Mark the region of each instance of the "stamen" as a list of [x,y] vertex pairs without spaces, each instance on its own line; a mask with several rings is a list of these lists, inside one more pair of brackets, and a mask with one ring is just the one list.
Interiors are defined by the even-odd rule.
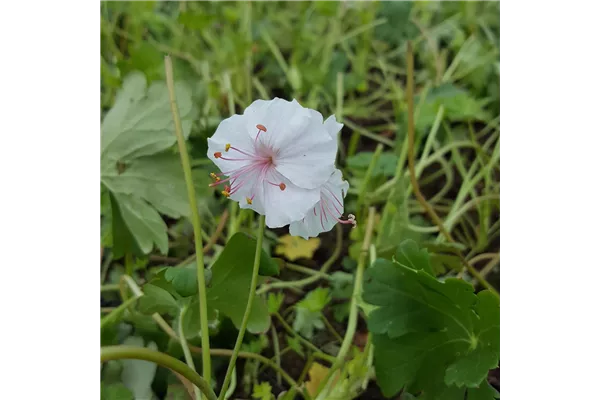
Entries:
[[286,188],[285,182],[284,184],[283,182],[278,184],[268,181],[266,182],[270,184],[271,184],[271,185],[279,187],[281,191],[284,191]]
[[228,142],[225,146],[225,151],[228,152],[231,147],[231,146]]
[[255,143],[256,143],[259,137],[261,132],[267,132],[267,130],[265,126],[261,124],[257,124],[256,127],[258,130],[257,134],[255,138]]
[[218,182],[222,179],[214,173],[210,173],[210,177],[216,181],[217,182]]

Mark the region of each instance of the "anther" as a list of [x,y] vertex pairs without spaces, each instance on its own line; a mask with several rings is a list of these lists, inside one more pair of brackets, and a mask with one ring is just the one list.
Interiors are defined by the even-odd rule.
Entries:
[[356,229],[357,223],[355,219],[356,218],[355,215],[351,214],[348,214],[348,221],[350,221],[352,223],[353,227],[352,226],[353,230],[355,227]]
[[222,179],[219,177],[214,173],[210,173],[210,177],[214,179],[217,183],[218,182]]
[[215,158],[221,158],[222,154],[221,152],[215,152],[214,155]]
[[259,131],[267,132],[267,130],[265,126],[261,124],[257,124],[256,127]]
[[281,191],[283,191],[287,188],[286,187],[285,183],[281,183],[278,185]]
[[253,201],[251,198],[247,197],[246,198],[247,204],[251,205]]
[[229,191],[224,190],[220,193],[224,196],[228,198],[230,195]]
[[231,146],[231,144],[227,143],[225,146],[225,151],[228,152]]

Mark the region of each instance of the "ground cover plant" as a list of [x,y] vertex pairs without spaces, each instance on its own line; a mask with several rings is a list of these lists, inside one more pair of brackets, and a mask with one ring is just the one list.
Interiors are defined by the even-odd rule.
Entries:
[[101,7],[101,399],[442,399],[499,399],[499,191],[499,37],[499,2],[102,2]]

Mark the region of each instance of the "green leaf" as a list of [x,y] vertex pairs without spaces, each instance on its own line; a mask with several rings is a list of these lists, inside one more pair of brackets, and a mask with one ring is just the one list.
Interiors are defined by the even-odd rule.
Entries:
[[[201,332],[200,307],[199,296],[196,296],[183,300],[187,302],[186,312],[183,315],[182,326],[185,337],[189,340],[198,337]],[[209,307],[208,312],[208,321],[210,326],[212,321],[217,320],[217,315],[214,309]]]
[[304,299],[297,303],[297,308],[304,308],[314,312],[318,312],[322,311],[324,307],[328,304],[331,299],[330,292],[328,288],[319,287],[313,290],[306,295]]
[[459,387],[464,386],[471,388],[476,388],[487,376],[489,370],[498,367],[498,354],[488,347],[478,347],[452,364],[447,368],[445,376],[445,382],[448,386],[455,385]]
[[378,252],[384,258],[391,258],[394,249],[401,240],[408,239],[412,239],[418,242],[422,240],[423,234],[416,232],[408,227],[409,222],[415,223],[414,218],[410,218],[407,205],[408,201],[406,187],[407,183],[401,176],[394,186],[389,196],[385,206],[386,217],[382,220],[378,229],[378,239],[379,245],[383,250]]
[[477,388],[469,388],[467,391],[467,400],[492,400],[500,398],[498,391],[494,388],[486,381]]
[[270,400],[273,398],[271,385],[267,382],[263,382],[259,384],[255,384],[253,388],[252,398],[254,399],[265,400]]
[[[122,89],[118,92],[113,106],[106,115],[102,122],[101,133],[101,152],[102,164],[119,161],[125,163],[140,157],[154,154],[170,148],[176,142],[168,92],[166,82],[154,82],[147,88],[145,76],[139,72],[134,72],[125,77]],[[195,114],[189,90],[184,83],[176,82],[175,87],[177,101],[182,123],[183,134],[187,138],[190,132]]]
[[315,329],[321,330],[325,328],[324,324],[322,320],[322,315],[320,311],[312,311],[306,308],[297,307],[293,324],[293,329],[305,338],[310,339],[314,336]]
[[300,343],[298,338],[290,336],[286,336],[288,346],[304,359],[304,351]]
[[120,383],[106,384],[103,381],[101,384],[101,400],[133,400],[134,398],[131,392],[124,384]]
[[379,17],[383,17],[387,19],[386,23],[375,27],[375,37],[380,40],[396,47],[404,42],[403,41],[412,37],[418,32],[410,20],[411,11],[413,6],[412,2],[381,2],[377,15]]
[[277,293],[269,293],[267,299],[269,314],[273,314],[279,311],[284,299],[284,295],[281,291]]
[[331,297],[329,289],[319,287],[308,293],[302,300],[297,303],[295,309],[296,309],[295,318],[293,324],[293,329],[305,338],[311,339],[314,335],[315,329],[321,330],[325,328],[322,318],[322,311],[330,301]]
[[182,216],[190,216],[191,212],[188,200],[186,185],[180,160],[176,154],[162,153],[136,159],[126,166],[119,166],[115,163],[107,163],[102,165],[101,181],[112,193],[119,194],[132,195],[149,203],[158,211],[173,218],[178,218]]
[[183,297],[193,296],[198,293],[198,285],[196,265],[194,264],[190,264],[182,267],[170,267],[165,269],[164,278],[172,284],[177,293]]
[[[230,239],[217,260],[211,268],[212,274],[211,286],[207,291],[207,299],[209,308],[214,308],[222,312],[232,320],[235,326],[239,329],[246,306],[251,283],[255,246],[247,235],[238,232]],[[270,318],[265,301],[260,297],[255,295],[247,328],[250,333],[261,333],[266,332],[270,325]],[[264,252],[261,257],[261,262],[267,265],[271,262],[269,257]]]
[[408,268],[415,270],[422,270],[428,274],[433,275],[430,263],[428,249],[421,249],[420,251],[418,244],[412,240],[406,240],[397,247],[394,261]]
[[377,307],[368,316],[368,326],[373,335],[373,342],[375,346],[375,368],[378,382],[385,396],[391,396],[403,389],[416,393],[422,391],[435,398],[463,398],[465,389],[479,386],[487,375],[488,370],[497,367],[499,356],[499,299],[487,290],[475,295],[469,283],[456,279],[450,279],[440,282],[427,272],[431,270],[428,254],[410,241],[405,241],[398,248],[395,262],[379,259],[367,270],[363,296],[365,302]]
[[[123,370],[121,376],[124,384],[133,394],[134,400],[146,400],[154,398],[151,386],[156,373],[157,365],[148,361],[128,359],[122,360]],[[140,337],[129,337],[124,342],[125,345],[144,347],[144,340]],[[157,346],[154,342],[150,342],[146,347],[157,351]]]
[[332,286],[332,290],[331,294],[333,299],[348,299],[352,296],[353,288],[353,283],[354,279],[352,274],[340,271],[336,271],[330,275],[330,281]]
[[[114,246],[118,248],[115,252],[115,259],[119,255],[123,255],[125,251],[132,249],[138,249],[144,254],[151,252],[155,244],[163,255],[168,253],[168,245],[167,226],[156,210],[143,200],[132,195],[118,194],[111,195],[115,201],[113,204],[113,240]],[[127,230],[124,229],[126,224]]]
[[144,285],[143,289],[144,295],[139,299],[138,306],[140,312],[150,315],[155,313],[164,314],[170,314],[175,315],[179,308],[178,304],[171,294],[166,290],[151,283]]
[[[237,232],[228,240],[226,248],[234,249],[235,252],[239,258],[244,258],[247,263],[249,263],[249,268],[252,269],[256,247],[256,239],[242,232]],[[261,256],[259,268],[259,275],[266,276],[273,276],[279,274],[279,264],[272,258],[268,255],[264,249],[261,249]]]

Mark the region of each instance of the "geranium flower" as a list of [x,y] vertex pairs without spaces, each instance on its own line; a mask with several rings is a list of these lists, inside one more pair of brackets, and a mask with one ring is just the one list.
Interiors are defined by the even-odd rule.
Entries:
[[210,186],[223,185],[222,194],[238,202],[241,208],[250,208],[266,217],[266,224],[271,228],[281,227],[304,218],[309,210],[321,199],[320,188],[330,177],[335,169],[334,163],[337,150],[337,141],[335,137],[342,125],[337,123],[332,115],[324,124],[320,112],[302,107],[296,100],[290,101],[277,98],[269,101],[256,100],[240,115],[235,115],[222,121],[213,136],[208,139],[208,156],[222,172],[210,174],[216,182]]
[[320,199],[304,218],[290,224],[289,233],[293,236],[300,236],[306,239],[317,236],[322,232],[330,231],[334,227],[336,223],[349,224],[356,226],[355,216],[352,214],[348,214],[348,219],[344,220],[342,217],[344,210],[344,199],[348,191],[349,186],[348,182],[343,180],[341,171],[336,169],[329,179],[320,189]]

